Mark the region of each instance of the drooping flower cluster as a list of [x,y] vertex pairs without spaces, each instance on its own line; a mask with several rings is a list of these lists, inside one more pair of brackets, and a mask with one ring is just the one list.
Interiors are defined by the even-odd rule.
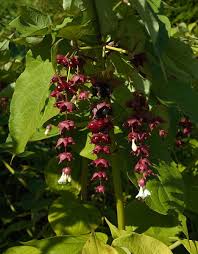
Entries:
[[[92,152],[98,156],[98,159],[93,160],[91,164],[97,171],[93,173],[91,180],[94,181],[99,181],[99,185],[96,186],[95,191],[99,193],[104,193],[105,191],[104,181],[107,181],[108,179],[106,171],[110,166],[109,161],[105,157],[111,153],[109,143],[110,145],[111,141],[109,134],[111,128],[113,127],[111,117],[111,113],[112,109],[110,103],[103,100],[94,105],[92,109],[92,118],[88,124],[88,128],[92,133],[91,139],[91,143],[95,145],[95,147]],[[93,83],[93,94],[97,96],[101,99],[108,98],[110,95],[110,91],[108,85],[101,83]]]
[[[146,188],[147,177],[154,175],[154,174],[151,168],[151,163],[149,159],[150,152],[149,147],[146,143],[147,139],[151,136],[152,131],[158,127],[163,121],[160,117],[155,117],[149,109],[149,106],[146,97],[142,93],[138,92],[133,92],[133,98],[127,103],[127,107],[132,108],[133,112],[124,125],[129,129],[128,140],[131,144],[131,154],[137,157],[138,159],[134,168],[135,172],[141,175],[141,177],[138,182],[140,190],[136,198],[145,198],[151,194]],[[164,137],[168,134],[165,130],[161,129],[159,132],[159,136]]]
[[60,184],[66,184],[67,182],[71,182],[71,168],[68,164],[73,160],[73,156],[71,152],[71,146],[75,144],[75,143],[70,133],[75,128],[75,124],[73,120],[68,120],[68,114],[73,112],[75,109],[75,100],[83,100],[88,99],[89,95],[89,91],[83,91],[80,86],[85,83],[87,78],[82,74],[79,73],[79,59],[75,56],[69,57],[62,55],[57,55],[57,63],[60,70],[62,69],[67,70],[67,76],[61,75],[61,71],[53,76],[51,80],[51,86],[52,88],[51,97],[54,97],[56,101],[55,105],[60,111],[60,113],[65,114],[66,120],[62,121],[58,124],[58,129],[59,127],[61,137],[57,141],[56,148],[59,149],[59,154],[57,157],[59,161],[59,164],[64,163],[65,165],[62,170],[62,174],[58,182]]
[[189,137],[191,133],[192,129],[192,122],[186,117],[182,117],[179,122],[179,128],[177,134],[176,145],[179,149],[184,143],[184,138]]

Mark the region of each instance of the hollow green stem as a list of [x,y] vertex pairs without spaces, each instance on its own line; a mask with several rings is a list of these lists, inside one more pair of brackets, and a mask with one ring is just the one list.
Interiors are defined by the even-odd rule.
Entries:
[[124,207],[123,200],[122,189],[121,180],[120,169],[118,166],[119,164],[116,157],[116,154],[113,154],[112,157],[112,170],[114,189],[116,202],[117,218],[118,229],[123,230],[125,229],[125,222]]

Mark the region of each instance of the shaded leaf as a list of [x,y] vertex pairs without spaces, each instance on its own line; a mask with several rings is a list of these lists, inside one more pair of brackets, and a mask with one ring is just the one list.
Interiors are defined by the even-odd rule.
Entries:
[[49,215],[48,218],[51,225],[57,235],[71,234],[72,235],[84,234],[88,233],[97,228],[101,221],[100,214],[98,210],[94,207],[91,205],[82,203],[74,199],[75,198],[71,199],[62,197],[56,200],[52,205],[49,211]]
[[180,223],[177,218],[174,217],[169,215],[162,215],[153,211],[147,207],[148,206],[144,203],[136,200],[131,201],[126,207],[125,211],[126,217],[126,221],[127,231],[131,229],[136,232],[139,233],[143,233],[147,235],[155,238],[163,242],[168,245],[171,245],[172,241],[175,240],[178,235],[182,230],[182,229],[179,224],[181,224]]
[[176,164],[174,163],[169,164],[161,163],[159,165],[155,167],[158,172],[158,179],[153,179],[152,181],[148,181],[147,186],[147,187],[151,193],[151,195],[146,201],[150,208],[159,213],[163,214],[167,214],[170,209],[176,210],[183,211],[185,205],[184,200],[185,202],[184,189],[184,184],[181,173],[179,171]]
[[12,28],[16,28],[16,30],[20,33],[22,37],[26,37],[31,35],[44,35],[46,34],[51,23],[50,18],[46,15],[35,9],[31,7],[29,7],[23,6],[21,9],[21,16],[13,20],[9,25]]
[[61,37],[65,38],[69,40],[78,40],[82,38],[82,37],[86,35],[90,35],[90,29],[86,24],[80,25],[74,25],[70,24],[72,25],[67,25],[67,26],[59,30],[57,37]]
[[101,34],[104,35],[110,34],[116,29],[117,25],[117,20],[116,16],[113,12],[113,8],[115,4],[116,4],[114,0],[107,0],[109,1],[103,0],[99,0],[101,1],[94,0],[94,2],[96,10],[96,16],[98,19],[98,21],[100,29]]
[[85,235],[81,236],[61,236],[48,238],[41,240],[35,240],[27,242],[24,244],[36,247],[41,250],[41,253],[44,254],[80,254],[83,247],[89,237],[89,235]]
[[154,13],[148,2],[145,0],[138,0],[133,2],[137,10],[141,17],[148,32],[149,33],[154,44],[156,44],[158,37],[159,29],[159,25],[157,17]]

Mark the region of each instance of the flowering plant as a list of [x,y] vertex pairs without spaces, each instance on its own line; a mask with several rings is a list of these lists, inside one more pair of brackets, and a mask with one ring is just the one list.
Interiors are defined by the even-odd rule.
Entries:
[[[10,134],[8,139],[12,144],[12,152],[14,156],[21,155],[31,142],[38,142],[51,148],[44,171],[45,180],[49,190],[54,196],[49,208],[48,220],[54,233],[40,239],[23,242],[21,246],[13,247],[7,250],[5,254],[15,253],[76,254],[102,253],[169,254],[181,244],[188,250],[198,245],[190,239],[186,222],[189,213],[198,213],[189,199],[189,179],[193,179],[197,172],[188,165],[182,166],[182,157],[186,155],[185,150],[193,141],[196,145],[197,102],[198,96],[196,88],[198,64],[188,45],[170,36],[169,19],[161,14],[161,1],[140,0],[134,1],[104,1],[74,0],[76,1],[63,1],[64,14],[60,23],[44,14],[32,9],[30,21],[24,13],[10,24],[17,30],[18,41],[26,39],[35,38],[39,46],[41,42],[50,49],[50,53],[37,52],[31,44],[27,46],[25,71],[17,78],[14,94],[11,101],[9,126]],[[183,54],[182,61],[176,54]],[[34,14],[37,18],[32,21]],[[189,65],[194,66],[191,71]]]

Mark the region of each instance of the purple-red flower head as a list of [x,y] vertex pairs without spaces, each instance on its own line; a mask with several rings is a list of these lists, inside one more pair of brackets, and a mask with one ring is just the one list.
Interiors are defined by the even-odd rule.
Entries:
[[95,119],[91,121],[88,125],[88,128],[94,133],[100,132],[101,131],[105,129],[111,129],[112,127],[112,122],[107,118],[102,118],[100,119]]
[[99,172],[96,172],[93,174],[91,179],[92,181],[95,180],[99,179],[100,180],[106,180],[107,181],[108,180],[106,172],[102,171],[97,171]]
[[66,160],[67,161],[72,161],[73,157],[73,155],[69,152],[62,152],[64,153],[60,153],[57,157],[59,158],[59,164]]
[[63,138],[59,138],[56,145],[56,148],[60,146],[68,147],[66,146],[71,145],[75,144],[75,143],[72,137],[65,137]]
[[110,165],[108,161],[106,159],[102,158],[99,158],[93,161],[92,162],[92,163],[95,167],[108,168]]
[[71,102],[65,101],[58,101],[60,102],[56,102],[55,106],[56,104],[56,108],[57,106],[60,110],[60,112],[65,112],[66,111],[70,113],[73,111],[73,104]]
[[92,137],[91,138],[91,143],[93,144],[97,144],[101,143],[110,144],[111,142],[109,134],[99,133],[94,133]]
[[74,129],[75,127],[74,121],[70,120],[66,120],[64,121],[63,121],[58,124],[58,128],[59,128],[61,133],[65,130],[69,131],[70,130]]

